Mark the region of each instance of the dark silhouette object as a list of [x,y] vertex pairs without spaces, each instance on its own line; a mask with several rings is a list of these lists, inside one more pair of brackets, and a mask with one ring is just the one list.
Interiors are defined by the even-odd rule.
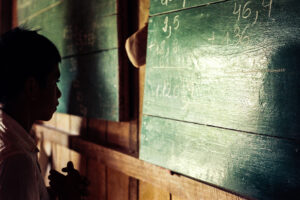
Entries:
[[82,195],[83,196],[87,196],[88,192],[87,191],[87,187],[89,184],[88,180],[84,177],[79,175],[79,171],[75,170],[73,164],[70,160],[66,167],[61,170],[66,173],[68,175],[64,175],[60,173],[55,170],[51,170],[50,173],[49,177],[50,183],[51,189],[50,187],[49,193],[53,196],[58,196],[60,200],[80,200]]

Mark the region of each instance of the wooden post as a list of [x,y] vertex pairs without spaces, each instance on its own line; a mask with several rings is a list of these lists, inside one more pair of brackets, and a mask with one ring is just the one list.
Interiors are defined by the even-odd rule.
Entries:
[[0,0],[0,32],[1,34],[4,33],[10,29],[11,29],[12,25],[12,6],[13,2],[9,0]]

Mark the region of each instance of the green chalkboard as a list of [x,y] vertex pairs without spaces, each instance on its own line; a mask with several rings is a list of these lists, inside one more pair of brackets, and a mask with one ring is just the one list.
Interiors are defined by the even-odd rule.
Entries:
[[[118,101],[118,93],[114,91],[118,90],[118,51],[116,48],[115,50],[105,51],[95,54],[72,57],[63,60],[60,70],[61,72],[60,85],[64,93],[59,100],[60,105],[59,108],[61,112],[73,114],[77,115],[78,114],[95,118],[100,116],[105,119],[113,120],[115,116],[119,116]],[[89,67],[78,68],[77,66],[81,66],[85,65]],[[68,100],[72,98],[72,101]]]
[[173,171],[182,173],[188,176],[196,178],[217,186],[224,188],[255,199],[292,199],[300,194],[300,173],[299,169],[300,163],[300,147],[299,142],[269,137],[260,136],[253,134],[246,134],[241,132],[177,121],[149,116],[144,116],[142,125],[143,129],[142,141],[140,153],[144,160],[153,162],[157,165],[163,166]]
[[195,7],[205,5],[221,2],[228,1],[226,0],[151,0],[150,14],[151,16],[164,13],[164,12],[168,12],[177,10],[186,9],[193,7]]
[[40,33],[44,35],[54,42],[58,48],[63,58],[61,65],[61,81],[59,84],[62,94],[58,111],[60,112],[115,121],[126,119],[126,114],[123,108],[126,107],[123,92],[126,89],[119,79],[125,79],[126,74],[126,66],[118,62],[123,57],[123,48],[118,48],[124,43],[123,39],[119,37],[120,33],[126,35],[125,29],[118,25],[118,19],[124,17],[118,10],[119,4],[117,0],[92,0],[87,2],[79,0],[18,0],[18,20],[21,25],[34,29],[40,29]]
[[[300,15],[298,11],[300,2],[296,0],[257,0],[251,1],[239,0],[217,1],[186,1],[186,8],[180,7],[183,1],[169,1],[167,6],[160,1],[152,0],[150,9],[152,14],[149,20],[147,54],[147,59],[140,158],[178,172],[221,187],[239,194],[258,199],[283,199],[284,195],[294,195],[299,187],[300,173],[294,173],[300,166],[299,160],[300,118],[300,58]],[[234,156],[226,148],[235,150]],[[230,147],[224,146],[222,141],[229,143]],[[279,147],[278,154],[274,155],[274,151]],[[286,186],[283,190],[279,190],[282,184]],[[252,138],[249,142],[244,138]],[[212,156],[208,154],[203,152],[210,152]],[[295,152],[288,156],[291,151]]]

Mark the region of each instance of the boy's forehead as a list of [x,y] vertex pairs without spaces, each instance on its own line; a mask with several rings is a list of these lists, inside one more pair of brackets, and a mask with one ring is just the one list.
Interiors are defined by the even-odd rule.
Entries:
[[55,77],[59,77],[60,76],[60,72],[59,69],[58,64],[55,64],[55,66],[53,72],[53,73]]
[[52,71],[51,72],[48,76],[52,78],[56,79],[60,77],[60,73],[59,69],[58,64],[55,64]]

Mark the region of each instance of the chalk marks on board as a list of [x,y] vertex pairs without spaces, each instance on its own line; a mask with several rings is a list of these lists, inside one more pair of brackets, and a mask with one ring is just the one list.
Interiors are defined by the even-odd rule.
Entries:
[[[166,6],[168,6],[169,2],[172,2],[172,0],[166,0],[161,0],[161,5]],[[179,0],[182,1],[182,8],[185,8],[186,4],[186,0]],[[175,0],[173,0],[173,1],[177,1]]]
[[88,31],[84,30],[78,26],[76,25],[66,25],[66,26],[63,31],[63,37],[64,39],[72,41],[72,43],[68,44],[68,49],[73,49],[75,45],[76,47],[79,51],[81,51],[87,47],[91,47],[95,46],[96,42],[96,28],[92,28],[91,31]]
[[[276,77],[290,75],[287,67],[283,65],[275,69],[269,69],[270,58],[276,49],[286,44],[298,40],[299,32],[297,24],[299,18],[295,7],[290,7],[285,1],[261,0],[231,0],[225,2],[206,6],[163,13],[150,17],[148,34],[147,73],[150,78],[146,80],[145,95],[145,114],[154,115],[156,111],[160,116],[171,117],[176,116],[178,120],[188,120],[210,124],[217,124],[224,127],[232,126],[237,129],[241,129],[239,124],[248,123],[246,130],[261,133],[269,128],[268,124],[273,119],[267,116],[262,126],[257,131],[257,125],[255,120],[249,122],[248,115],[257,120],[258,113],[266,114],[263,107],[260,107],[258,92],[267,76]],[[212,115],[216,109],[225,116],[229,111],[234,114],[228,119]],[[248,113],[245,117],[238,117],[241,111]],[[177,115],[169,114],[171,109]],[[186,108],[184,111],[178,108]],[[206,116],[205,120],[200,116]],[[233,125],[233,121],[238,122]],[[272,129],[271,133],[276,132]]]
[[[219,40],[216,39],[216,32],[212,30],[211,36],[207,39],[211,45],[234,45],[238,46],[243,45],[248,46],[251,39],[249,33],[254,26],[259,22],[260,18],[264,17],[263,20],[265,20],[265,18],[270,19],[271,15],[273,0],[268,0],[268,3],[266,3],[266,0],[255,1],[255,5],[252,1],[241,2],[239,3],[234,1],[234,5],[232,13],[236,17],[236,21],[234,25],[232,30],[226,30],[222,36],[218,36]],[[258,6],[261,1],[261,5],[259,8]],[[251,7],[252,3],[254,6]]]
[[182,10],[186,9],[193,8],[201,6],[206,6],[211,4],[215,4],[228,1],[232,1],[230,0],[151,0],[150,12],[150,16],[152,16],[158,14],[166,13],[178,10]]
[[173,20],[173,23],[170,23],[169,21],[169,17],[167,16],[165,17],[164,24],[163,29],[162,27],[163,32],[167,33],[168,35],[167,34],[166,38],[170,38],[172,34],[172,30],[176,30],[174,31],[178,30],[180,24],[179,19],[179,15],[176,15]]
[[23,24],[29,21],[43,13],[44,13],[55,7],[56,7],[63,3],[63,0],[54,0],[47,2],[43,2],[43,4],[39,4],[38,1],[39,0],[19,0],[18,3],[18,10],[21,11],[23,10],[23,12],[21,12],[21,16],[18,16],[19,20],[19,24]]

